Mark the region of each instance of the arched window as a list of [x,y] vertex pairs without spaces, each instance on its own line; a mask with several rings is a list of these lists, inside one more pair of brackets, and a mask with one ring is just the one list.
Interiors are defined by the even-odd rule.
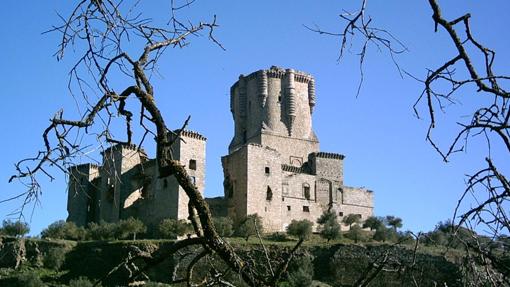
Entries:
[[310,200],[311,197],[310,186],[308,183],[304,183],[303,186],[303,195],[305,199]]
[[270,187],[268,185],[266,193],[266,200],[270,201],[271,199],[272,201],[273,193]]

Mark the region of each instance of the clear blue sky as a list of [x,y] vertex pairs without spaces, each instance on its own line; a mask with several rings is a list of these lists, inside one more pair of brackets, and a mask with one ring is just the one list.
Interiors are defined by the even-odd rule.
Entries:
[[[356,92],[359,77],[357,56],[348,53],[341,63],[337,62],[339,43],[337,38],[321,36],[305,29],[303,25],[316,25],[338,32],[342,24],[338,16],[343,9],[353,11],[360,1],[201,1],[183,12],[181,16],[196,20],[209,20],[216,13],[220,26],[216,31],[217,38],[226,47],[224,52],[204,38],[191,39],[191,45],[183,49],[169,49],[160,62],[160,77],[154,78],[157,101],[171,127],[178,128],[189,114],[192,118],[190,128],[207,136],[207,174],[205,195],[209,197],[222,195],[222,173],[220,157],[225,154],[233,133],[233,123],[229,108],[229,89],[241,73],[245,74],[274,65],[293,68],[311,73],[316,79],[317,104],[313,121],[323,151],[345,153],[345,184],[352,186],[364,186],[375,191],[375,211],[377,215],[393,214],[404,218],[404,228],[415,231],[432,229],[437,222],[451,217],[457,200],[464,189],[465,174],[471,174],[479,168],[484,156],[483,140],[474,140],[467,153],[456,154],[451,163],[445,164],[425,140],[427,121],[414,117],[412,107],[423,87],[410,77],[401,78],[387,55],[371,47],[365,60],[365,82],[358,98]],[[58,22],[57,11],[67,14],[72,1],[20,1],[6,0],[0,12],[2,45],[0,49],[2,96],[0,127],[2,131],[0,177],[0,198],[4,199],[23,191],[23,185],[6,183],[18,159],[34,155],[43,146],[41,135],[51,116],[63,107],[67,115],[77,119],[75,106],[67,91],[67,78],[71,61],[57,62],[53,56],[59,39],[57,34],[40,34]],[[367,8],[375,24],[390,31],[407,45],[409,52],[396,57],[402,68],[416,76],[424,78],[427,68],[436,68],[455,54],[444,32],[434,33],[428,1],[371,1]],[[484,43],[498,51],[497,71],[508,75],[510,40],[508,36],[510,1],[487,1],[440,1],[447,17],[459,16],[468,11],[472,14],[473,31]],[[66,181],[60,174],[54,182],[43,181],[42,197],[33,212],[30,208],[24,211],[35,235],[55,220],[66,218]],[[461,120],[479,103],[473,91],[465,90],[464,104],[450,107],[447,111]],[[169,1],[144,1],[146,15],[158,19],[165,18]],[[20,205],[20,200],[0,205],[0,218],[5,218]],[[450,124],[435,132],[445,145],[456,125]],[[500,145],[494,145],[492,151],[497,162],[498,154],[506,155]],[[500,160],[498,164],[508,172],[509,164]],[[440,120],[448,120],[449,116],[440,116]]]

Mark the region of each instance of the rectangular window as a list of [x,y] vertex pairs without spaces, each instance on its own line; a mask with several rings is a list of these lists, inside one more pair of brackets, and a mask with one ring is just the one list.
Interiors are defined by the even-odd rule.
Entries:
[[291,206],[288,205],[287,207],[287,211],[291,211]]
[[268,175],[270,174],[270,168],[269,167],[265,167],[265,174]]
[[339,212],[339,216],[342,216],[340,217],[344,216],[344,213],[343,212]]
[[310,212],[309,207],[310,206],[303,206],[303,212]]
[[190,159],[189,162],[189,169],[192,170],[196,170],[197,168],[197,164],[196,160],[192,159]]

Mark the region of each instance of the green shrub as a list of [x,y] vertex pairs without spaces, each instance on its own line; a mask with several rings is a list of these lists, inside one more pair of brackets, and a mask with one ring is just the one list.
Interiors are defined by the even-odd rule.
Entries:
[[349,214],[343,218],[342,221],[344,224],[350,227],[352,227],[353,224],[355,224],[359,223],[360,219],[360,216],[357,214]]
[[44,256],[43,259],[43,263],[46,268],[55,270],[59,270],[62,265],[63,265],[67,251],[62,247],[51,248]]
[[88,224],[88,226],[87,237],[94,240],[106,240],[113,239],[115,238],[116,230],[116,224],[112,223],[108,223],[104,221],[99,222],[101,223],[97,223],[93,222]]
[[161,287],[172,286],[167,284],[155,282],[148,281],[150,282],[148,282],[144,285],[142,286],[147,287]]
[[77,240],[81,240],[85,238],[86,234],[86,230],[82,227],[77,227],[75,223],[71,222],[67,222],[63,220],[59,220],[51,224],[45,229],[41,233],[41,237],[47,239],[58,239]]
[[389,216],[386,216],[385,220],[388,226],[391,226],[396,233],[397,229],[402,227],[402,219],[398,217],[391,215],[387,215]]
[[330,210],[326,211],[321,215],[317,221],[319,225],[319,230],[321,237],[325,238],[328,242],[333,239],[336,239],[341,237],[341,229],[340,225],[337,220],[337,216],[335,212],[333,211],[328,211]]
[[223,237],[228,237],[232,235],[233,233],[233,220],[229,217],[214,217],[213,220],[214,225],[219,235]]
[[309,287],[312,283],[314,272],[313,261],[313,257],[310,255],[302,255],[304,256],[297,257],[293,259],[289,266],[288,273],[288,279],[290,286],[297,287]]
[[248,242],[249,237],[257,234],[257,229],[260,234],[264,233],[263,232],[262,219],[257,213],[249,215],[236,227],[235,234],[236,235],[242,237],[244,237]]
[[7,220],[3,220],[2,228],[0,230],[0,234],[4,234],[10,236],[14,236],[16,237],[23,236],[31,231],[30,230],[29,226],[26,222],[22,222],[18,220],[16,221]]
[[376,230],[373,236],[373,240],[381,242],[385,242],[389,239],[388,238],[389,229],[388,229],[384,226],[379,226]]
[[115,237],[121,239],[125,239],[132,235],[132,239],[135,240],[138,233],[142,233],[146,232],[147,228],[141,220],[133,218],[134,217],[130,217],[127,219],[120,220],[116,225],[115,228]]
[[293,236],[294,236],[301,240],[308,240],[312,233],[312,227],[313,223],[308,220],[304,219],[305,220],[292,220],[290,224],[287,227],[287,234]]
[[25,272],[16,276],[16,280],[17,282],[16,286],[21,287],[44,287],[46,286],[40,278],[35,272]]
[[384,227],[384,218],[372,216],[371,216],[367,218],[363,224],[363,228],[370,228],[370,230],[377,230],[380,226]]
[[352,225],[350,229],[345,235],[345,237],[350,239],[357,243],[361,241],[362,242],[367,240],[367,236],[366,234],[359,225]]
[[278,232],[273,233],[269,234],[266,238],[271,241],[282,242],[288,241],[289,239],[286,233]]
[[[76,279],[72,279],[69,283],[69,287],[92,287],[94,286],[94,282],[93,282],[86,277],[80,277]],[[99,284],[98,287],[101,287],[101,284]]]
[[159,233],[161,238],[171,239],[175,239],[176,237],[181,236],[191,231],[192,229],[191,224],[186,222],[186,221],[181,219],[181,220],[172,219],[168,218],[161,221],[159,225]]

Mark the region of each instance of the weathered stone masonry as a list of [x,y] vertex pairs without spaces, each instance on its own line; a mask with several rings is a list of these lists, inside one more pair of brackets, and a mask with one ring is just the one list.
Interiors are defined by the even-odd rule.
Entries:
[[[316,103],[315,80],[311,75],[290,69],[272,67],[267,70],[261,70],[246,76],[241,75],[231,89],[230,106],[235,125],[234,136],[229,146],[229,154],[221,159],[224,172],[224,200],[214,200],[214,209],[220,214],[227,214],[238,222],[244,219],[247,215],[256,213],[261,216],[266,231],[283,231],[293,219],[307,219],[313,222],[327,209],[335,210],[340,219],[349,214],[358,214],[362,220],[373,214],[373,194],[370,190],[345,186],[343,176],[343,154],[320,152],[318,140],[312,128],[312,114]],[[100,221],[114,222],[131,216],[141,219],[152,231],[164,218],[186,219],[188,215],[188,197],[172,176],[161,178],[158,173],[155,159],[149,159],[143,150],[136,146],[119,144],[103,150],[103,165],[84,164],[70,168],[68,203],[69,220],[81,226]],[[174,157],[184,165],[200,191],[205,191],[205,148],[206,138],[195,132],[185,130],[182,134],[183,140],[176,140],[173,146]]]
[[[71,167],[70,172],[67,209],[69,214],[68,219],[81,227],[91,222],[98,222],[102,220],[112,222],[131,217],[140,218],[152,231],[164,218],[188,219],[188,197],[173,176],[160,178],[155,159],[148,159],[144,151],[133,145],[125,145],[117,144],[103,151],[103,166],[88,164]],[[184,165],[200,191],[205,190],[205,146],[206,138],[196,132],[188,131],[182,131],[182,140],[175,141],[172,147],[174,158],[178,160]]]
[[229,147],[229,154],[222,158],[225,180],[225,197],[227,201],[228,214],[236,221],[240,221],[248,215],[256,213],[262,217],[264,226],[267,231],[284,231],[287,225],[294,219],[307,219],[313,222],[326,210],[333,209],[339,216],[339,220],[348,214],[358,214],[362,220],[373,214],[373,194],[370,190],[345,186],[343,180],[343,154],[319,152],[319,142],[312,128],[312,114],[316,103],[315,80],[311,75],[290,69],[272,67],[268,70],[261,70],[246,76],[241,75],[231,89],[231,110],[235,124],[234,136]]

